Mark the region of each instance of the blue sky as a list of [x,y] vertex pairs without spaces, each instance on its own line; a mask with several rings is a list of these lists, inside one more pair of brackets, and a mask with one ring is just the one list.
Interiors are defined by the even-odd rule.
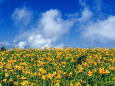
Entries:
[[108,48],[115,48],[115,4],[114,6],[115,0],[0,0],[0,47],[4,46],[8,48],[12,48],[16,47],[21,48],[34,48],[53,47],[57,47],[62,48],[65,46],[73,47],[74,48],[78,47],[83,48],[91,48],[95,47]]

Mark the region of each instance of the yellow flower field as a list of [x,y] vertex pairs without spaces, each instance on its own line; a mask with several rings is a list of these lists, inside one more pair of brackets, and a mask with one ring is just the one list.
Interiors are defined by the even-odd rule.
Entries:
[[104,48],[105,49],[101,48],[92,49],[88,48],[89,49],[81,48],[69,48],[63,49],[57,48],[53,48],[37,49],[38,48],[33,49],[29,48],[30,49],[22,49],[14,48],[16,49],[12,49],[4,51],[0,51],[0,86],[115,86],[115,50],[114,48],[110,49]]

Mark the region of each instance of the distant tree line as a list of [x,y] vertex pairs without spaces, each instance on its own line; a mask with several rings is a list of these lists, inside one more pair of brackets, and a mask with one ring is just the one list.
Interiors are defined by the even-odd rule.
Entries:
[[6,51],[7,49],[5,47],[1,47],[0,50],[1,51]]

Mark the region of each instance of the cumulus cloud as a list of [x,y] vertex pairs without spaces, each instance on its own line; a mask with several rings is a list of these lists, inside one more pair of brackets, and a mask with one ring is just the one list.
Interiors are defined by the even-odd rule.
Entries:
[[35,28],[33,30],[33,27],[31,32],[31,30],[23,33],[21,33],[25,35],[21,35],[20,33],[20,38],[24,39],[23,41],[19,41],[17,45],[15,46],[19,47],[23,47],[21,48],[28,46],[32,48],[49,47],[63,47],[64,45],[63,43],[58,45],[56,45],[54,44],[58,41],[59,37],[60,37],[66,33],[67,32],[68,32],[71,27],[73,23],[74,22],[72,22],[69,20],[63,20],[61,16],[62,16],[60,12],[58,10],[53,9],[49,10],[43,13],[42,16],[37,20],[39,20]]
[[92,17],[93,13],[87,8],[84,8],[82,12],[82,14],[81,18],[78,19],[78,20],[83,22],[88,20]]
[[103,20],[99,20],[96,22],[92,22],[88,24],[86,25],[88,26],[84,26],[83,37],[86,38],[96,40],[102,41],[100,40],[104,41],[107,40],[111,40],[115,41],[115,16],[109,16],[107,19]]
[[24,48],[26,46],[26,42],[24,41],[25,42],[22,41],[20,42],[15,46],[19,48]]
[[46,37],[57,38],[63,34],[63,33],[67,32],[72,24],[73,23],[69,20],[63,20],[61,17],[61,13],[57,10],[50,10],[48,11],[44,13],[43,12],[42,18],[39,25],[40,25],[40,28],[44,28],[42,30],[44,36]]
[[[25,7],[21,8],[16,8],[13,13],[12,15],[12,19],[13,19],[15,24],[17,25],[24,26],[28,25],[30,22],[33,16],[32,15],[32,11],[29,10]],[[20,25],[20,24],[21,24],[22,25]]]

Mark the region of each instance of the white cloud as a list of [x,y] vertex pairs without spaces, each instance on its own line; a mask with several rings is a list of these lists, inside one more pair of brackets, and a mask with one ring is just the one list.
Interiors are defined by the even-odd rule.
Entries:
[[[22,33],[19,35],[22,40],[19,41],[20,40],[16,40],[18,41],[18,47],[20,46],[23,47],[27,46],[33,48],[38,48],[42,47],[40,48],[47,47],[62,47],[65,45],[63,44],[55,45],[55,44],[59,39],[59,38],[67,32],[68,32],[71,27],[73,23],[74,22],[72,22],[69,20],[63,20],[61,16],[62,16],[60,12],[58,10],[53,9],[49,10],[43,13],[42,16],[37,20],[39,20],[37,24],[36,22],[37,25],[34,26],[38,26],[35,29],[31,28],[33,29],[27,32]],[[26,43],[24,42],[22,41],[26,41]]]
[[84,8],[81,12],[82,13],[78,13],[70,14],[68,15],[68,19],[70,19],[72,23],[74,23],[73,27],[74,26],[78,24],[80,25],[81,24],[86,23],[90,20],[92,19],[93,15],[93,14],[90,10],[89,8],[85,7]]
[[26,46],[26,41],[22,41],[18,43],[19,44],[14,47],[23,48]]
[[72,24],[72,22],[68,20],[63,20],[61,17],[61,13],[57,10],[52,10],[54,9],[50,10],[44,13],[43,14],[42,18],[39,25],[40,27],[38,28],[43,28],[42,31],[44,36],[46,37],[57,38],[63,34],[64,33],[68,31]]
[[58,48],[64,48],[65,47],[63,43],[57,46],[54,47]]
[[28,45],[33,48],[46,47],[44,46],[49,47],[50,47],[53,40],[47,38],[47,39],[42,37],[42,35],[39,34],[35,35],[30,35],[30,37],[28,39],[27,37]]
[[108,19],[104,20],[100,20],[96,22],[92,22],[90,23],[86,26],[84,26],[84,29],[83,34],[84,38],[86,38],[96,40],[102,41],[102,42],[106,40],[111,40],[115,41],[115,16],[109,16]]
[[78,19],[78,20],[83,22],[90,19],[91,18],[93,14],[88,8],[84,8],[83,12],[82,10],[82,15],[80,19]]
[[[15,24],[17,25],[23,26],[24,24],[24,26],[30,23],[31,20],[33,16],[32,15],[32,11],[29,10],[25,7],[21,8],[16,8],[13,13],[12,15],[12,19],[13,19]],[[20,24],[21,24],[22,25],[20,25]]]

